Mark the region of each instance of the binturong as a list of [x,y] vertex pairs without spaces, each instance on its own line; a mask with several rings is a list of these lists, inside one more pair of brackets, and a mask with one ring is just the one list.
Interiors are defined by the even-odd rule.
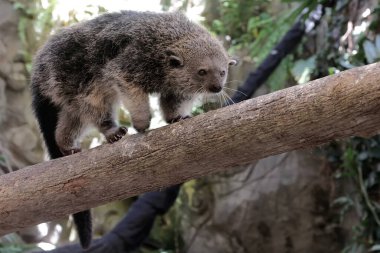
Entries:
[[[96,127],[110,143],[117,141],[127,133],[127,129],[117,123],[117,109],[122,103],[129,112],[134,128],[139,132],[143,132],[149,127],[151,118],[148,95],[157,92],[164,119],[170,123],[190,116],[193,102],[199,95],[220,92],[226,83],[229,65],[235,65],[236,61],[230,58],[220,42],[211,36],[206,29],[190,21],[182,13],[162,13],[123,11],[116,13],[108,13],[91,20],[83,22],[61,30],[51,37],[35,56],[31,80],[31,86],[33,99],[32,103],[50,158],[53,159],[72,154],[80,151],[80,140],[88,126]],[[82,248],[88,248],[91,242],[92,230],[90,210],[86,210],[73,215]]]

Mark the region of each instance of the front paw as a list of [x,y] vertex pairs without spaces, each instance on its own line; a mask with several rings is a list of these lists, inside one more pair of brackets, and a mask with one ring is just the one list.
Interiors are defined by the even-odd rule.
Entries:
[[108,143],[113,143],[119,140],[125,135],[127,134],[128,130],[126,127],[122,126],[120,127],[118,127],[108,130],[106,134],[105,135],[106,139]]
[[191,116],[187,116],[189,115],[185,116],[179,116],[175,118],[168,121],[169,124],[175,123],[186,119],[191,118]]

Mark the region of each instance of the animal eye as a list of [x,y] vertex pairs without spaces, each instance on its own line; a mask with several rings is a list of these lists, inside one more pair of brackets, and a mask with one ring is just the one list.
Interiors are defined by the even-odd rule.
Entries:
[[202,69],[201,68],[198,72],[199,75],[202,76],[203,76],[207,74],[206,70]]
[[225,76],[226,72],[224,70],[220,72],[220,76],[223,77]]

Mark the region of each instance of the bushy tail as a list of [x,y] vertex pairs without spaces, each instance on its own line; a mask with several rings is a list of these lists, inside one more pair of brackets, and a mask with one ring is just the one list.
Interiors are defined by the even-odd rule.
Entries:
[[35,88],[33,90],[33,98],[32,105],[40,127],[47,149],[51,159],[55,159],[63,156],[59,149],[55,139],[55,131],[58,121],[58,114],[60,110],[57,106],[52,103],[50,99],[44,96]]
[[78,233],[79,238],[82,248],[86,249],[90,246],[92,239],[92,222],[90,210],[86,210],[78,213],[73,214],[74,222],[76,226]]
[[[51,159],[55,159],[63,156],[55,140],[55,131],[58,121],[58,116],[60,108],[53,104],[50,99],[42,95],[34,85],[32,92],[33,94],[33,100],[32,105],[34,109],[47,149]],[[77,228],[79,238],[82,248],[89,248],[92,238],[92,227],[91,214],[89,210],[85,210],[87,211],[80,212],[73,215],[74,221]]]

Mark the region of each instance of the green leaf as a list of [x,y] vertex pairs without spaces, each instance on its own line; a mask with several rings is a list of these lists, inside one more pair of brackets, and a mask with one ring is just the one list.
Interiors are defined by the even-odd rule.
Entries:
[[368,152],[367,152],[369,157],[373,158],[380,159],[380,146],[375,146],[377,147],[374,147],[368,150]]
[[294,66],[291,70],[291,72],[293,76],[298,83],[299,84],[303,84],[309,81],[310,81],[311,74],[313,73],[316,67],[316,56],[314,55],[305,60],[302,59],[295,62]]
[[337,198],[333,201],[332,205],[344,205],[346,204],[353,205],[353,203],[352,199],[346,196],[342,196],[342,197]]
[[360,152],[357,157],[358,159],[363,161],[364,160],[368,159],[369,156],[367,151],[362,151],[364,152]]
[[363,47],[366,59],[368,63],[374,63],[379,57],[377,49],[375,45],[375,44],[368,40],[366,40],[365,42],[364,40]]

